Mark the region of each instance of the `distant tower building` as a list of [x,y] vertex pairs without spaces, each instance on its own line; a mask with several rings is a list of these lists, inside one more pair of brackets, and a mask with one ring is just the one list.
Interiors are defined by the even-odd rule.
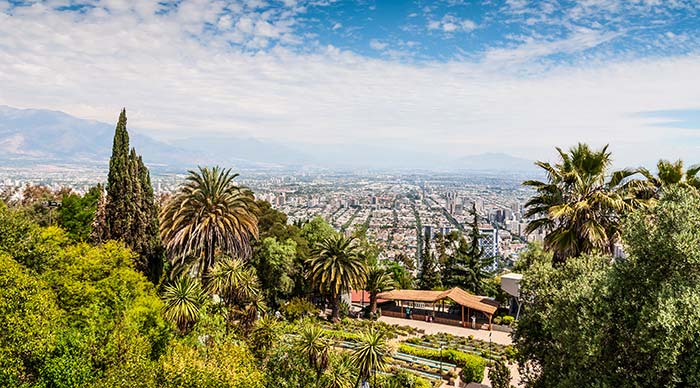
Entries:
[[494,257],[498,256],[499,252],[499,239],[498,228],[480,228],[481,237],[479,243],[480,246],[484,252],[484,257]]
[[424,227],[423,234],[424,236],[428,236],[431,240],[434,238],[433,231],[433,227],[430,225],[425,225]]

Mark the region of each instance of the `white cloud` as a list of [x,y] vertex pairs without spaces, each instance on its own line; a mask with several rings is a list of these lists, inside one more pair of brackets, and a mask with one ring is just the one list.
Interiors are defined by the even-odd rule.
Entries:
[[446,33],[451,33],[460,31],[467,32],[472,31],[478,27],[474,21],[467,19],[463,19],[456,17],[453,15],[448,14],[443,16],[443,18],[439,20],[429,20],[427,26],[429,30],[440,30]]
[[379,50],[380,51],[385,49],[388,45],[388,44],[376,39],[371,39],[369,43],[370,47],[375,50]]
[[342,23],[337,22],[332,26],[332,30],[335,31],[343,27]]
[[[550,67],[543,73],[536,59],[557,52],[575,52],[610,40],[609,33],[583,29],[561,41],[526,38],[518,47],[488,51],[482,61],[432,62],[421,64],[367,58],[330,46],[307,55],[281,46],[255,53],[230,47],[228,38],[235,37],[255,48],[273,44],[266,37],[291,35],[288,25],[275,18],[248,13],[244,4],[224,36],[201,32],[203,23],[219,24],[221,17],[217,7],[185,2],[180,9],[168,15],[142,17],[129,10],[104,14],[98,8],[82,16],[53,12],[40,5],[17,11],[13,18],[0,12],[0,104],[61,110],[80,117],[114,122],[120,107],[127,106],[131,127],[146,129],[163,138],[190,135],[203,131],[226,133],[244,131],[263,138],[314,143],[360,143],[395,142],[442,152],[452,156],[490,151],[501,151],[534,158],[548,157],[555,146],[566,146],[576,142],[611,143],[620,163],[639,162],[640,158],[686,157],[696,162],[700,140],[674,143],[672,137],[698,138],[691,130],[657,128],[652,120],[635,114],[644,111],[696,108],[700,97],[700,57],[692,55],[666,58]],[[386,50],[386,42],[376,40],[373,49]],[[194,39],[191,31],[201,31]]]

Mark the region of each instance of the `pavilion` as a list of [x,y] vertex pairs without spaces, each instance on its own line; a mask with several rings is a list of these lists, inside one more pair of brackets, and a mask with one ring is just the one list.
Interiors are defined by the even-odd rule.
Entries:
[[[451,289],[443,291],[423,290],[394,290],[378,294],[379,298],[396,302],[396,305],[400,307],[409,307],[415,309],[421,309],[412,314],[410,319],[420,319],[428,314],[431,308],[436,322],[467,327],[467,319],[471,316],[472,311],[482,313],[488,320],[488,329],[492,330],[492,319],[494,314],[497,310],[499,305],[496,301],[486,297],[474,295],[456,287]],[[461,320],[458,321],[453,315],[445,314],[445,306],[444,302],[447,298],[461,307]],[[403,318],[407,318],[401,311],[386,311],[383,309],[381,314]]]

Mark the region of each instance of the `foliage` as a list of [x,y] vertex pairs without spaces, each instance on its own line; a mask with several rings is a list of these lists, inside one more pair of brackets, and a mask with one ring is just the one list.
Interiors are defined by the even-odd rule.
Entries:
[[650,209],[637,211],[627,220],[624,236],[629,258],[611,263],[610,258],[583,256],[557,269],[545,264],[535,264],[524,276],[521,291],[527,313],[520,320],[514,335],[521,361],[527,365],[539,365],[539,370],[526,370],[525,376],[533,387],[572,387],[576,386],[617,387],[657,386],[674,387],[700,386],[700,376],[696,373],[700,364],[700,345],[696,339],[700,328],[700,283],[700,198],[691,192],[674,189],[667,192]]
[[420,357],[454,364],[462,368],[461,377],[462,381],[467,382],[482,382],[485,368],[485,362],[483,358],[475,355],[470,354],[453,349],[443,349],[445,350],[420,348],[401,343],[399,347],[400,352]]
[[526,249],[522,252],[520,254],[512,269],[515,273],[521,273],[527,270],[539,261],[548,262],[552,262],[552,253],[545,250],[541,243],[529,243]]
[[424,251],[421,256],[422,261],[421,264],[421,269],[419,277],[419,285],[421,289],[430,290],[440,288],[442,285],[439,269],[439,264],[437,259],[430,249],[430,237],[426,230],[423,242]]
[[149,172],[142,159],[132,147],[129,151],[129,137],[126,126],[127,119],[125,108],[120,114],[115,131],[111,158],[110,158],[104,219],[105,224],[96,228],[104,232],[105,236],[96,236],[98,241],[105,241],[109,239],[122,241],[139,255],[136,264],[138,268],[149,276],[152,282],[157,283],[162,269],[162,252],[158,226],[157,210]]
[[493,388],[511,388],[510,380],[511,380],[510,370],[504,361],[500,360],[497,360],[491,364],[488,375],[490,381]]
[[[396,288],[403,289],[412,289],[414,285],[414,278],[413,276],[407,267],[394,261],[385,260],[381,263],[386,269],[386,271],[390,273],[394,281]],[[413,260],[409,258],[412,262]]]
[[257,209],[252,192],[245,187],[236,185],[234,180],[239,174],[232,174],[230,169],[222,169],[217,166],[212,168],[200,167],[198,171],[190,170],[185,182],[163,208],[160,213],[160,233],[173,263],[184,263],[187,256],[194,256],[198,276],[206,277],[210,268],[214,265],[217,252],[228,254],[247,259],[251,252],[250,240],[258,236]]
[[25,383],[31,383],[37,379],[42,365],[49,357],[56,345],[56,326],[61,314],[56,304],[54,296],[46,283],[32,276],[27,269],[5,254],[0,254],[0,381],[5,386],[19,386]]
[[295,241],[290,238],[285,241],[279,241],[274,237],[265,237],[253,257],[252,262],[256,269],[260,280],[261,285],[266,295],[266,299],[271,306],[278,306],[292,293],[294,286],[294,282],[293,278],[296,274],[297,268],[295,265],[295,260],[297,256],[297,245]]
[[316,373],[316,384],[320,381],[321,376],[328,366],[332,344],[329,338],[325,335],[325,331],[318,325],[307,323],[302,328],[296,341],[295,350],[307,360],[308,364]]
[[646,196],[654,198],[659,198],[665,190],[672,189],[678,187],[694,191],[700,189],[700,178],[697,173],[700,173],[700,165],[694,165],[685,170],[683,161],[679,159],[674,162],[662,159],[657,162],[657,175],[655,176],[648,170],[644,168],[640,168],[640,172],[646,179],[645,185],[640,188],[641,196]]
[[359,337],[357,344],[352,353],[352,361],[358,370],[358,378],[368,380],[378,372],[383,371],[386,367],[387,360],[391,355],[391,350],[387,341],[385,332],[373,326]]
[[225,257],[218,259],[206,280],[209,291],[218,295],[224,306],[223,314],[225,318],[227,333],[235,319],[239,321],[243,330],[248,331],[257,318],[259,313],[266,310],[261,296],[259,284],[255,268],[246,265],[242,260]]
[[302,298],[297,297],[292,299],[280,308],[283,315],[287,320],[294,321],[307,317],[310,317],[318,315],[319,310],[314,304]]
[[370,301],[369,312],[372,314],[376,314],[377,310],[377,294],[395,289],[395,284],[389,273],[382,267],[376,264],[368,269],[366,282],[364,288],[370,295]]
[[580,143],[567,153],[557,147],[561,161],[554,165],[544,162],[535,163],[547,173],[547,182],[531,180],[522,183],[536,190],[536,194],[526,204],[525,218],[534,217],[526,229],[527,233],[539,230],[545,231],[545,247],[554,253],[554,260],[560,263],[571,257],[598,250],[604,253],[611,253],[615,243],[619,241],[621,230],[620,215],[645,205],[645,200],[637,196],[636,190],[640,185],[639,181],[630,178],[638,171],[630,170],[623,170],[610,173],[611,155],[606,146],[599,150],[592,150],[588,145]]
[[195,347],[180,341],[174,343],[163,359],[163,373],[162,388],[265,388],[265,375],[256,367],[253,357],[245,346],[230,342],[216,343],[206,346]]
[[174,282],[165,286],[163,292],[163,300],[165,304],[163,312],[165,318],[176,324],[181,333],[186,333],[199,318],[201,308],[206,300],[206,296],[202,290],[199,281],[187,275],[183,275]]
[[339,321],[341,297],[342,293],[347,292],[352,288],[358,288],[362,286],[366,278],[367,268],[363,258],[353,238],[349,238],[336,234],[319,242],[314,249],[314,256],[308,260],[310,281],[321,291],[330,295],[333,309],[332,317],[334,321]]
[[101,185],[93,186],[86,194],[82,196],[72,193],[64,195],[61,200],[61,206],[58,212],[58,221],[61,227],[66,230],[67,234],[75,242],[86,241],[90,238],[92,231],[92,224],[97,206],[102,194],[103,189]]

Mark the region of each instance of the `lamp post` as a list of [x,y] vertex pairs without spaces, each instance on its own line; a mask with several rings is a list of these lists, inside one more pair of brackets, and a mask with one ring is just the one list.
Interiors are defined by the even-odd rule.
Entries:
[[491,345],[492,335],[492,331],[490,331],[489,334],[489,365],[490,365],[492,360]]
[[440,345],[440,349],[439,366],[440,373],[442,376],[442,359],[443,349],[443,345]]
[[49,226],[52,226],[53,220],[53,208],[56,208],[61,206],[61,202],[55,201],[50,200],[44,203],[44,204],[49,210]]

